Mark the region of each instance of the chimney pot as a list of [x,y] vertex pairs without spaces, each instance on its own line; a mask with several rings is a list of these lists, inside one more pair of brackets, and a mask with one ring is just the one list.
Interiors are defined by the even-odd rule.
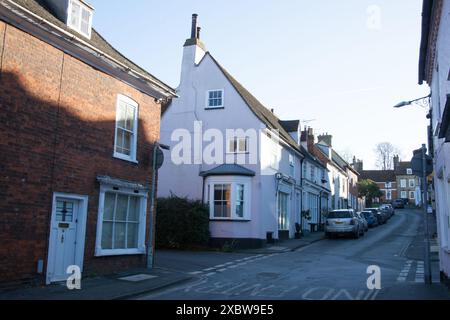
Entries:
[[191,35],[191,39],[197,39],[198,33],[197,35],[198,29],[198,25],[197,27],[198,21],[197,23],[198,14],[193,14],[192,17],[192,24]]

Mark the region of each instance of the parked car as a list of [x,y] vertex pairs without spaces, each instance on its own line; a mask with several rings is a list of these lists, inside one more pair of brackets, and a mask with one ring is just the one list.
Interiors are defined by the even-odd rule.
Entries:
[[393,204],[388,204],[386,205],[390,208],[391,212],[391,216],[395,215],[395,210],[393,206],[391,205]]
[[376,217],[372,211],[362,211],[361,213],[364,217],[368,223],[369,228],[373,228],[379,225],[377,217]]
[[403,209],[405,208],[405,204],[403,200],[401,199],[397,199],[393,201],[392,205],[394,209]]
[[377,208],[368,208],[364,209],[367,211],[371,211],[377,218],[378,220],[378,224],[381,225],[386,223],[387,221],[387,215],[383,213]]
[[393,211],[393,208],[389,205],[385,204],[385,205],[380,206],[380,208],[379,208],[383,213],[387,215],[388,219],[390,219],[392,217],[394,209]]
[[328,238],[334,235],[350,235],[357,239],[364,231],[361,227],[358,217],[353,209],[349,209],[345,210],[335,210],[330,212],[327,217],[325,227],[325,234]]
[[368,222],[365,218],[361,213],[362,212],[358,212],[357,214],[359,221],[360,219],[361,227],[363,228],[364,232],[368,232],[369,229]]

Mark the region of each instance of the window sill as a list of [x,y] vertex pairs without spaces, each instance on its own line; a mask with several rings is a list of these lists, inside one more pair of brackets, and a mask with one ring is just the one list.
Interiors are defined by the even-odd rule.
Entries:
[[113,250],[107,249],[97,249],[95,253],[96,258],[97,257],[110,256],[115,256],[134,255],[144,255],[145,253],[145,249],[111,249]]
[[247,219],[235,219],[219,218],[210,218],[210,222],[251,222],[251,220]]
[[226,108],[224,107],[206,107],[205,109],[206,111],[217,110],[222,110]]
[[113,158],[129,162],[135,164],[139,164],[139,162],[135,159],[133,159],[131,158],[118,153],[114,153],[113,156]]

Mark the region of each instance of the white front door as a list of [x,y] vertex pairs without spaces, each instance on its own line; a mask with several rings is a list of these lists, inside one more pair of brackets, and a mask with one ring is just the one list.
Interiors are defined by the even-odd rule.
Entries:
[[[84,225],[81,225],[79,222],[85,223],[86,206],[83,202],[83,200],[72,197],[58,196],[54,196],[51,224],[48,259],[47,274],[47,283],[64,281],[70,276],[66,273],[68,266],[77,265],[82,269],[79,259],[79,249],[84,250],[84,241],[79,241],[79,235],[84,236]],[[83,246],[83,248],[77,248],[77,246]]]

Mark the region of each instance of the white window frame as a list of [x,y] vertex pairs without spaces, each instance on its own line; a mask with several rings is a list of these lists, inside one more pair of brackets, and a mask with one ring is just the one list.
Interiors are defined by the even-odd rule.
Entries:
[[386,200],[392,200],[392,190],[386,190]]
[[401,178],[400,183],[401,188],[406,188],[407,186],[407,180],[406,179],[402,179]]
[[[250,139],[247,137],[232,137],[234,138],[230,138],[227,142],[227,153],[230,154],[248,154],[249,152],[249,147]],[[240,143],[242,140],[245,140],[246,151],[240,151],[239,148]],[[236,144],[236,150],[231,150],[230,146],[231,142],[235,142]]]
[[[117,98],[116,107],[116,116],[115,129],[114,146],[114,150],[113,157],[123,160],[135,163],[138,163],[137,158],[137,151],[138,131],[139,109],[138,103],[130,98],[121,94],[119,94]],[[131,142],[131,150],[129,156],[116,151],[117,143],[117,139],[119,116],[119,108],[120,102],[125,103],[135,108],[134,125],[134,130],[133,139]]]
[[411,200],[415,200],[415,191],[410,191],[409,194],[409,199]]
[[[67,18],[67,26],[88,38],[91,39],[92,29],[93,10],[80,1],[78,0],[70,0],[69,2]],[[80,6],[80,14],[78,18],[79,19],[78,24],[79,25],[74,25],[70,22],[72,22],[72,9],[73,3],[75,3]],[[88,32],[87,34],[83,32],[81,27],[82,23],[82,16],[83,10],[88,11],[89,13],[89,19]]]
[[[205,100],[206,109],[219,109],[224,108],[225,104],[225,100],[224,89],[215,89],[213,90],[207,90],[206,95],[206,102]],[[222,104],[218,106],[210,106],[209,103],[209,94],[212,92],[221,92],[222,96],[221,101],[222,99]]]
[[[134,189],[120,188],[117,190],[111,185],[101,185],[100,190],[97,225],[96,240],[95,256],[107,256],[130,255],[141,255],[146,254],[146,247],[145,243],[146,233],[147,204],[148,198],[148,192],[142,191],[136,194]],[[102,239],[103,223],[105,195],[105,193],[112,193],[121,194],[129,196],[140,197],[139,225],[138,230],[138,247],[129,249],[102,249]]]
[[408,193],[405,191],[401,191],[401,199],[407,199],[408,197]]
[[289,162],[290,172],[290,176],[293,178],[295,178],[296,173],[295,158],[292,154],[289,154]]
[[385,188],[388,189],[392,188],[392,183],[390,182],[385,182]]
[[[249,178],[241,177],[209,177],[207,180],[207,191],[206,198],[209,199],[210,215],[210,220],[227,221],[251,221],[250,207],[251,209],[251,183]],[[214,185],[231,185],[231,217],[214,217]],[[239,217],[236,213],[237,191],[237,185],[244,185],[244,208],[243,217]]]
[[407,171],[407,175],[412,175],[413,173],[411,168],[408,168]]
[[409,188],[415,188],[416,184],[414,179],[409,179],[408,185],[409,183]]

